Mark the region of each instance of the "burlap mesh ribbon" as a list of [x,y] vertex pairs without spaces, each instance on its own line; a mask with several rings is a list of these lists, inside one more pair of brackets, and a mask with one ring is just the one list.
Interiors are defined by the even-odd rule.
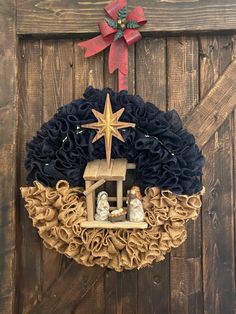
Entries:
[[82,187],[70,188],[67,181],[59,180],[55,188],[46,187],[35,180],[33,187],[21,187],[22,195],[26,202],[25,206],[34,225],[47,248],[54,248],[59,252],[73,259],[77,262],[86,266],[92,266],[96,264],[119,271],[126,269],[141,268],[156,262],[163,260],[166,253],[182,244],[186,240],[187,234],[185,223],[190,219],[196,219],[199,213],[201,202],[200,194],[195,194],[190,196],[184,195],[176,195],[169,191],[160,190],[156,187],[148,188],[145,192],[145,196],[143,200],[145,212],[145,219],[148,224],[148,229],[91,229],[81,228],[80,223],[86,219],[86,202]]

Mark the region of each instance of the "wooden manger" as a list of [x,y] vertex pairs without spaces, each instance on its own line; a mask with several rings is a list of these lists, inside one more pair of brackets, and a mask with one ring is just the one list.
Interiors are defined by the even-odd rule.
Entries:
[[107,198],[111,201],[116,201],[116,209],[123,208],[123,203],[126,199],[123,195],[123,183],[126,179],[126,174],[128,169],[135,169],[135,164],[128,163],[126,159],[112,159],[110,167],[108,168],[106,160],[95,160],[88,163],[84,171],[85,189],[84,193],[86,197],[87,207],[87,221],[81,222],[81,227],[90,228],[111,228],[116,229],[120,228],[127,229],[131,229],[136,228],[143,229],[147,228],[147,222],[131,222],[126,220],[121,222],[99,221],[94,220],[94,215],[96,207],[96,199],[95,190],[101,186],[108,181],[116,181],[116,196]]

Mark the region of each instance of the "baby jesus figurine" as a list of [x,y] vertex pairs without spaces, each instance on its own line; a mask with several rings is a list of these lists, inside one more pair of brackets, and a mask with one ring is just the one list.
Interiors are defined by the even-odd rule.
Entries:
[[109,212],[110,210],[110,206],[108,202],[108,193],[104,191],[102,191],[98,194],[97,199],[97,204],[95,218],[96,221],[107,221],[108,219]]

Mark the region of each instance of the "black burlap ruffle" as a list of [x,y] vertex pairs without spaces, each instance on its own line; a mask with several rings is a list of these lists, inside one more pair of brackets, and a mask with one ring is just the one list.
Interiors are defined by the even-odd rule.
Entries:
[[151,103],[145,103],[138,95],[128,95],[126,91],[114,92],[110,89],[97,90],[92,87],[88,87],[84,94],[84,98],[72,101],[71,103],[60,108],[56,114],[46,123],[42,125],[36,136],[27,144],[27,158],[25,164],[28,172],[27,181],[30,186],[35,179],[48,186],[55,186],[57,181],[62,179],[66,180],[73,186],[83,186],[83,172],[88,161],[105,158],[104,140],[102,139],[93,144],[91,143],[95,134],[95,130],[82,129],[81,125],[96,121],[91,109],[103,112],[106,95],[109,92],[114,113],[122,107],[126,108],[120,120],[137,124],[135,128],[129,128],[121,130],[125,140],[125,144],[113,138],[112,158],[127,158],[129,162],[136,163],[137,173],[142,189],[152,186],[157,186],[163,189],[168,189],[177,194],[186,194],[190,195],[201,190],[201,183],[199,177],[202,173],[204,159],[195,142],[194,137],[185,130],[175,109],[164,113]]

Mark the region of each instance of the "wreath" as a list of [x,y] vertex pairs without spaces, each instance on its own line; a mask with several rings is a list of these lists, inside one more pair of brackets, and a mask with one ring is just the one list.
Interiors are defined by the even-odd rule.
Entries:
[[[193,136],[184,129],[180,118],[175,110],[164,112],[149,102],[145,103],[140,96],[128,95],[128,47],[141,39],[141,35],[138,29],[147,22],[142,7],[136,7],[128,14],[126,0],[116,0],[105,7],[106,17],[99,25],[101,34],[78,45],[86,49],[85,57],[94,55],[110,46],[109,61],[109,70],[111,74],[118,69],[118,93],[108,89],[99,90],[89,86],[82,97],[62,107],[48,122],[43,125],[36,135],[27,145],[27,156],[25,164],[28,173],[27,178],[28,187],[21,187],[22,195],[26,202],[26,208],[45,245],[49,248],[53,248],[78,262],[86,266],[98,265],[121,271],[125,269],[141,268],[164,259],[165,254],[182,243],[187,237],[185,223],[190,219],[196,219],[200,209],[202,188],[200,178],[204,161],[203,157],[196,144]],[[117,181],[117,197],[109,197],[107,191],[100,191],[97,196],[96,215],[93,210],[96,196],[95,190],[107,181]],[[127,193],[127,198],[123,197],[123,182],[126,178],[126,171],[131,168],[136,170],[135,184]],[[116,206],[112,211],[109,203],[112,199],[116,201]],[[123,208],[125,199],[128,208]]]
[[[201,204],[202,185],[200,180],[204,159],[195,142],[194,136],[190,134],[184,129],[180,118],[175,110],[164,112],[149,102],[145,103],[138,95],[130,95],[125,91],[115,92],[110,89],[97,90],[90,86],[84,93],[84,97],[73,101],[69,104],[59,108],[58,112],[46,123],[41,128],[33,139],[27,145],[27,156],[25,164],[28,173],[27,178],[28,187],[21,188],[22,195],[26,202],[26,208],[45,245],[58,251],[86,266],[98,265],[121,271],[125,269],[142,268],[156,261],[163,260],[166,253],[183,243],[187,236],[185,224],[188,220],[197,218]],[[135,124],[134,128],[123,128],[119,130],[123,138],[124,143],[114,137],[111,148],[111,159],[123,158],[136,165],[136,184],[140,186],[147,229],[129,228],[125,229],[101,228],[84,228],[81,224],[86,221],[88,208],[84,194],[84,181],[83,176],[86,165],[92,161],[106,158],[106,151],[104,147],[104,137],[93,143],[96,131],[83,126],[95,123],[94,110],[102,113],[107,95],[109,95],[113,113],[123,109],[120,121]]]

